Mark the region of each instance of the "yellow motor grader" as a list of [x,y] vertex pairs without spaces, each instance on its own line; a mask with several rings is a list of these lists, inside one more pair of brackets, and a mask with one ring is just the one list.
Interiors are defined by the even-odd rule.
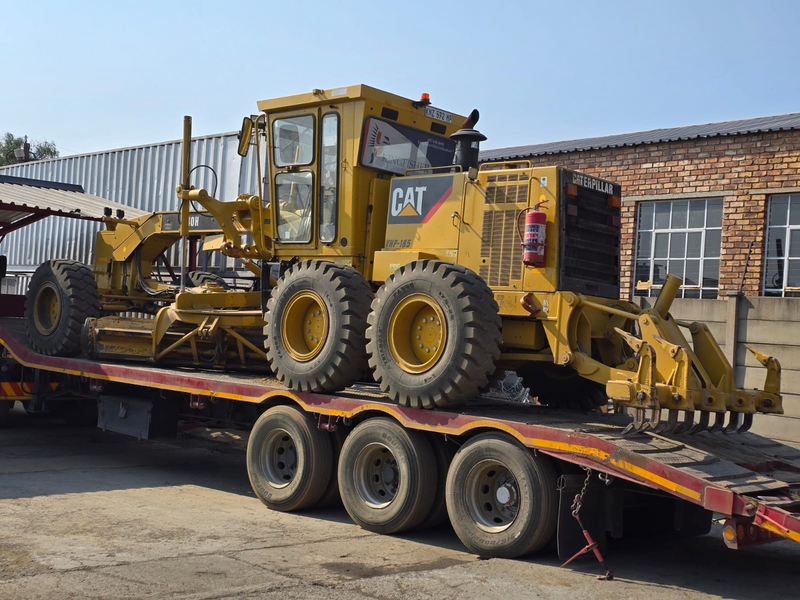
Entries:
[[119,312],[132,311],[154,314],[162,307],[173,302],[181,287],[197,287],[208,284],[225,289],[229,287],[225,280],[213,273],[196,270],[197,243],[207,237],[214,238],[222,233],[217,221],[209,215],[195,212],[190,213],[187,239],[190,256],[187,273],[177,273],[168,260],[168,252],[180,239],[179,213],[166,211],[140,215],[127,219],[120,209],[114,218],[108,208],[104,221],[106,228],[98,232],[95,242],[94,263],[92,267],[73,260],[51,260],[41,265],[32,277],[26,300],[26,317],[29,323],[28,334],[32,347],[43,354],[67,356],[79,354],[81,350],[80,335],[86,319]]
[[541,403],[587,409],[614,403],[634,410],[632,429],[697,430],[708,427],[711,413],[717,415],[711,429],[727,428],[748,429],[756,412],[782,413],[779,364],[774,358],[754,353],[768,371],[763,391],[736,388],[733,369],[705,325],[675,320],[668,311],[682,281],[670,275],[651,310],[619,299],[620,186],[557,166],[535,168],[527,161],[478,164],[478,144],[486,138],[475,129],[477,110],[466,118],[432,107],[426,94],[417,102],[359,84],[259,102],[260,115],[243,119],[239,152],[243,156],[255,145],[261,169],[261,142],[266,141],[266,189],[225,203],[188,184],[190,124],[184,127],[183,184],[176,189],[181,204],[180,235],[189,236],[189,206],[193,201],[214,216],[222,232],[214,247],[224,254],[247,262],[261,280],[258,292],[225,291],[212,286],[181,292],[152,319],[90,318],[83,325],[83,346],[90,356],[229,368],[267,366],[289,387],[300,391],[333,392],[371,375],[389,397],[405,406],[427,408],[456,406],[479,394],[498,372],[515,371]]

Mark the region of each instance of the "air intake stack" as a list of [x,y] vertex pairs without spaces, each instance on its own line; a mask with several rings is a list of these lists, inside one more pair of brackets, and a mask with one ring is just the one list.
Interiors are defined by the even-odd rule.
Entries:
[[488,139],[483,134],[473,128],[479,120],[479,111],[475,108],[463,123],[462,128],[454,133],[450,137],[457,142],[453,164],[461,166],[464,171],[468,171],[471,168],[477,168],[479,163],[479,150],[480,142]]

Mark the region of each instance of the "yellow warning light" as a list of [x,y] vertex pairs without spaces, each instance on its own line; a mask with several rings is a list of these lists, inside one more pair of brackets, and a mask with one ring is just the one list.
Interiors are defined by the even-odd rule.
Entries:
[[723,532],[723,537],[729,542],[735,541],[737,535],[735,530],[731,525],[724,527]]

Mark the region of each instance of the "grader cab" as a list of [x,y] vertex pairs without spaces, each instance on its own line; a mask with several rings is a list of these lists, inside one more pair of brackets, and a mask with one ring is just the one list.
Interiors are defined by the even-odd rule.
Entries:
[[[478,164],[477,110],[465,119],[431,106],[427,96],[416,102],[362,85],[259,102],[260,115],[245,119],[240,138],[240,155],[255,147],[260,170],[262,140],[266,140],[266,188],[224,203],[189,185],[189,128],[184,129],[184,177],[176,192],[182,204],[179,235],[189,236],[189,205],[194,201],[214,216],[223,234],[215,248],[246,263],[260,278],[260,290],[252,292],[206,288],[180,293],[152,319],[89,318],[83,328],[83,347],[92,356],[218,367],[268,367],[291,389],[332,393],[371,374],[388,397],[406,406],[428,408],[461,405],[509,371],[517,372],[540,403],[586,409],[607,406],[610,400],[635,412],[631,429],[707,429],[711,412],[717,414],[713,427],[735,429],[749,428],[754,412],[782,413],[779,365],[774,358],[756,355],[768,371],[763,391],[736,389],[732,368],[704,324],[676,321],[668,312],[681,281],[671,276],[652,310],[619,299],[620,186],[560,167],[534,167],[528,162]],[[660,422],[662,409],[668,409],[668,420]]]

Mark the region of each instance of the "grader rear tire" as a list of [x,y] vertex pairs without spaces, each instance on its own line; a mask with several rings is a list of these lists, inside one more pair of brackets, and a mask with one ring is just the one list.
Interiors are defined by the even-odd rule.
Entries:
[[81,353],[81,332],[86,319],[100,317],[100,303],[96,281],[91,270],[87,265],[72,260],[51,260],[40,265],[32,276],[26,296],[25,314],[28,338],[34,350],[45,355],[73,356]]
[[429,409],[459,405],[478,394],[494,371],[500,353],[501,323],[498,306],[490,289],[476,273],[462,266],[439,260],[423,260],[413,262],[396,270],[379,290],[373,302],[367,332],[369,363],[382,390],[393,400],[404,406]]
[[557,473],[550,459],[541,455],[535,456],[526,448],[522,447],[509,434],[489,433],[472,438],[456,453],[447,475],[446,492],[448,513],[455,532],[469,550],[484,558],[515,558],[535,552],[545,546],[556,531],[558,514]]
[[371,288],[362,275],[350,267],[323,260],[308,260],[295,265],[280,279],[268,302],[264,330],[267,355],[273,372],[286,386],[300,391],[319,392],[331,392],[340,390],[354,383],[364,376],[368,367],[365,346],[365,333],[370,305],[373,295]]

